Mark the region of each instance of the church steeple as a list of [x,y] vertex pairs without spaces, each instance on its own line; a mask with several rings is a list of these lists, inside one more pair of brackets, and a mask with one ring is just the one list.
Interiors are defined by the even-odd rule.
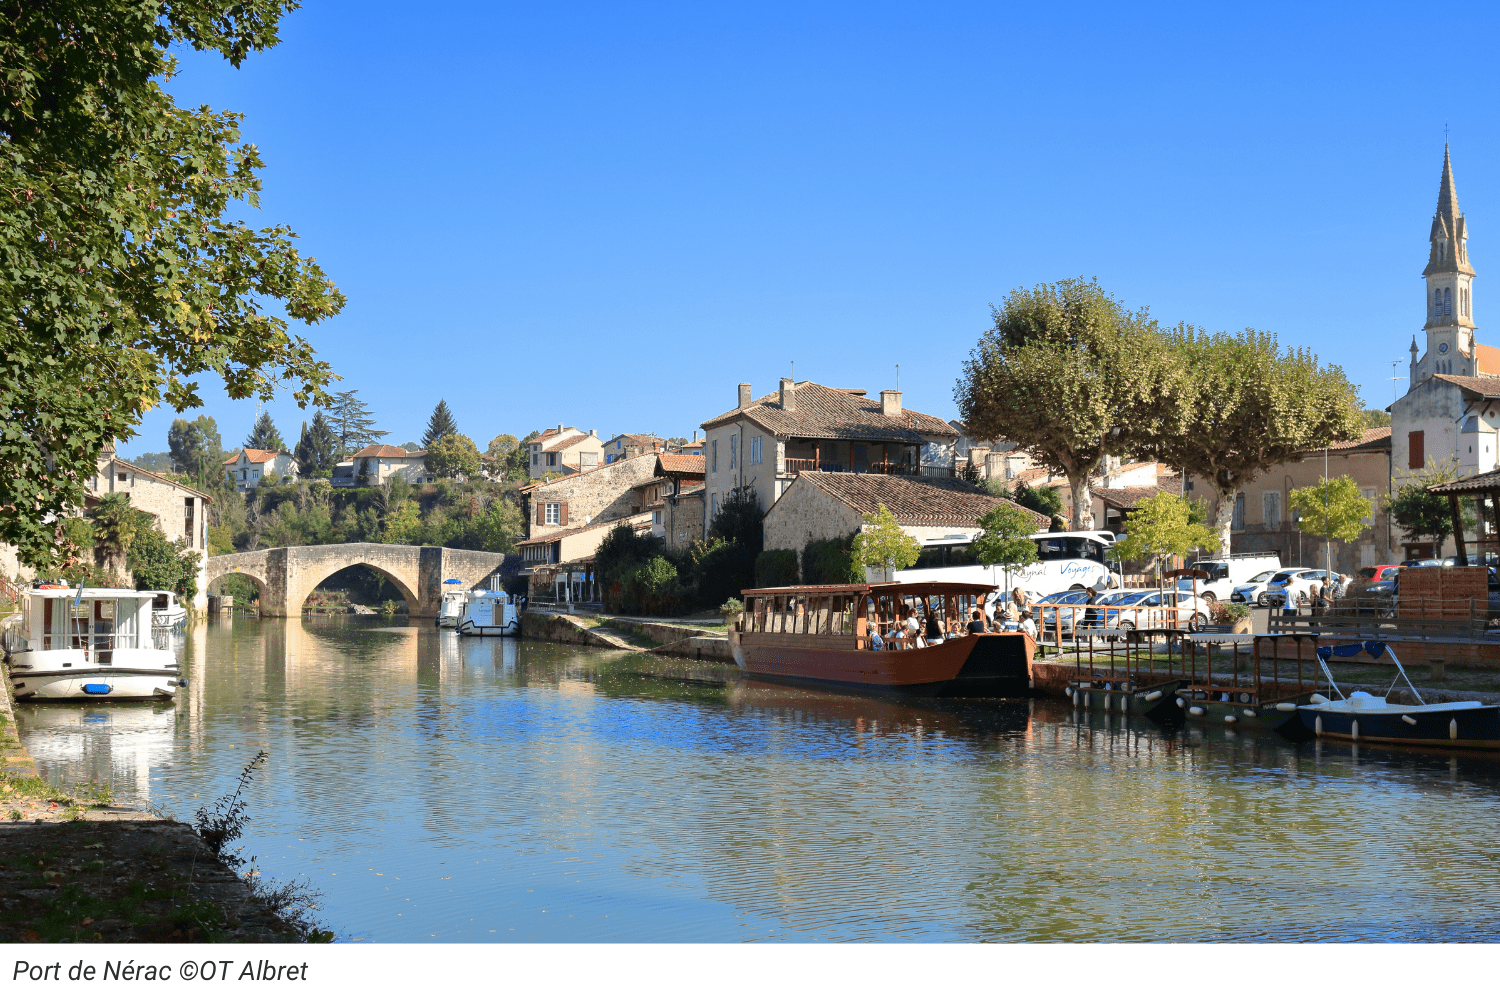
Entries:
[[1427,352],[1414,374],[1417,379],[1434,374],[1476,375],[1474,328],[1471,293],[1474,271],[1469,261],[1466,220],[1459,209],[1449,148],[1446,144],[1436,208],[1429,234],[1429,260],[1423,273],[1427,287],[1426,316]]

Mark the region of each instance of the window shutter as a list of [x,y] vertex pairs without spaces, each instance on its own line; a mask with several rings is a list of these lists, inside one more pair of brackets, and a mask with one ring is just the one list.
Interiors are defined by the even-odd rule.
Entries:
[[563,501],[560,505],[559,524],[562,525],[567,525],[569,522],[569,518],[568,503]]
[[544,516],[545,504],[538,498],[534,498],[533,502],[535,513],[535,525],[544,525]]
[[1411,431],[1408,435],[1408,465],[1410,469],[1422,469],[1425,465],[1425,431]]

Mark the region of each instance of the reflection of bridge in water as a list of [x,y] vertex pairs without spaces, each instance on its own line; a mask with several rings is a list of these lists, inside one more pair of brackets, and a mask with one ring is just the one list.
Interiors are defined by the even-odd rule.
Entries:
[[504,554],[426,546],[413,546],[366,543],[347,543],[330,545],[285,547],[209,557],[206,571],[209,583],[227,574],[237,573],[253,578],[260,587],[260,615],[270,617],[297,617],[308,595],[329,576],[344,569],[360,565],[379,572],[398,588],[413,617],[437,615],[445,579],[460,579],[465,589],[473,588],[500,569]]

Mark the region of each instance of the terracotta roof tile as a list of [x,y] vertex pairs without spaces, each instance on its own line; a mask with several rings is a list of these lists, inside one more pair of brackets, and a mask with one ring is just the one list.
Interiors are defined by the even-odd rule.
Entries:
[[281,452],[249,448],[241,448],[221,464],[230,465],[237,463],[242,452],[250,463],[262,463],[272,461]]
[[803,472],[798,477],[863,515],[874,515],[882,503],[902,525],[976,527],[978,518],[998,505],[1008,504],[1024,511],[1040,531],[1047,528],[1051,522],[1045,516],[989,494],[979,487],[956,478],[946,478],[849,473]]
[[569,437],[558,442],[550,447],[545,448],[543,453],[550,453],[561,452],[569,448],[578,443],[588,439],[589,435],[584,434],[580,434]]
[[1102,500],[1110,507],[1128,512],[1134,510],[1139,503],[1162,492],[1178,493],[1180,489],[1179,479],[1173,477],[1170,488],[1163,482],[1159,482],[1157,486],[1139,487],[1105,488],[1095,487],[1091,489],[1092,496]]
[[702,455],[693,455],[674,453],[663,453],[658,457],[657,470],[658,475],[689,475],[706,476],[706,458]]
[[1477,375],[1495,375],[1500,376],[1500,349],[1487,345],[1479,344],[1475,342],[1475,370]]
[[370,445],[354,453],[353,458],[401,458],[416,457],[416,453],[411,453],[400,447],[385,445]]
[[[1366,429],[1358,440],[1334,442],[1327,447],[1329,451],[1353,450],[1360,448],[1369,448],[1376,449],[1388,445],[1391,434],[1391,428],[1388,426]],[[1324,449],[1313,449],[1312,452],[1320,452]],[[1495,381],[1500,382],[1500,378]]]
[[1482,376],[1458,376],[1439,374],[1431,377],[1457,385],[1468,391],[1488,397],[1500,397],[1500,377]]
[[924,434],[957,438],[959,432],[945,420],[904,408],[898,418],[883,415],[880,399],[853,395],[846,391],[810,382],[802,382],[795,385],[795,409],[783,410],[779,391],[760,397],[746,407],[734,409],[702,423],[704,429],[742,417],[752,420],[779,436],[829,439],[921,442]]

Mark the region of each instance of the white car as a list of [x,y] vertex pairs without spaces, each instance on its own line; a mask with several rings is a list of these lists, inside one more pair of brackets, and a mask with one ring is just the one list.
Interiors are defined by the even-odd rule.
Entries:
[[1267,589],[1274,578],[1281,573],[1291,574],[1306,569],[1293,567],[1280,570],[1270,570],[1257,574],[1246,583],[1235,588],[1230,597],[1231,602],[1266,606]]
[[1274,607],[1296,606],[1308,597],[1310,586],[1317,585],[1321,587],[1327,576],[1326,571],[1321,568],[1279,572],[1267,587],[1265,597],[1267,605]]
[[1118,595],[1103,613],[1106,627],[1120,627],[1125,629],[1144,628],[1179,627],[1196,631],[1209,624],[1211,612],[1209,603],[1203,598],[1195,598],[1190,594],[1153,590],[1115,591]]

